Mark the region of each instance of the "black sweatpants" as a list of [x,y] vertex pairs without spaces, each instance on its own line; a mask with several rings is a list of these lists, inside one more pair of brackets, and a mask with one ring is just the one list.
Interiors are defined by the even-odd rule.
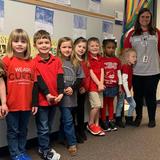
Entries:
[[142,118],[142,113],[144,101],[145,100],[147,106],[149,121],[154,121],[155,119],[157,103],[156,102],[156,93],[157,87],[159,80],[159,73],[158,75],[146,76],[141,76],[133,75],[133,85],[134,97],[136,104],[136,112],[137,118]]

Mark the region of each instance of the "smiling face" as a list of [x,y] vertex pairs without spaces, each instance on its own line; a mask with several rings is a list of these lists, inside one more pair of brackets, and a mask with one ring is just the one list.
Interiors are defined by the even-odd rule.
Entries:
[[99,54],[100,50],[100,44],[98,42],[94,41],[90,41],[88,45],[88,51],[90,51],[91,52],[93,56],[97,56]]
[[147,11],[143,13],[142,13],[139,18],[139,22],[142,28],[147,28],[150,23],[151,19],[151,14]]
[[71,41],[65,41],[67,42],[62,42],[60,46],[60,50],[63,58],[67,59],[70,58],[70,57],[72,53],[72,45]]
[[87,48],[87,43],[85,42],[79,42],[75,47],[75,49],[74,49],[77,55],[77,56],[81,58],[85,53]]
[[39,52],[39,54],[42,56],[40,57],[46,58],[44,57],[48,57],[51,47],[51,41],[49,39],[45,38],[40,38],[39,40],[38,38],[35,44],[35,46]]
[[27,49],[27,44],[26,40],[18,39],[17,40],[13,40],[12,43],[12,47],[14,54],[15,55],[19,57],[24,57],[24,55]]

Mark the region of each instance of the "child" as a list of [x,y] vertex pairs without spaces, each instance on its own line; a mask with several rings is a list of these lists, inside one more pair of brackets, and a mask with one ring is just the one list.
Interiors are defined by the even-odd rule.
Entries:
[[91,106],[91,110],[89,114],[89,119],[88,123],[87,128],[93,135],[105,135],[105,133],[99,125],[99,111],[102,106],[103,99],[103,95],[104,85],[103,86],[104,80],[104,71],[103,66],[102,59],[100,55],[100,44],[99,39],[95,37],[90,37],[92,38],[88,39],[88,60],[90,72],[90,77],[91,77],[90,81],[89,90],[89,101]]
[[64,96],[61,102],[60,108],[61,114],[61,131],[63,131],[67,140],[68,146],[68,150],[71,155],[75,155],[77,151],[76,143],[77,143],[76,139],[74,126],[73,121],[72,112],[75,107],[77,107],[77,91],[80,85],[81,81],[84,76],[82,68],[81,68],[78,60],[74,57],[73,52],[73,44],[72,40],[68,37],[64,37],[58,40],[57,52],[58,56],[62,59],[63,63],[65,89],[64,90]]
[[121,124],[122,122],[120,117],[124,102],[124,99],[126,99],[129,105],[128,114],[129,115],[125,117],[126,121],[126,125],[133,125],[133,117],[132,117],[134,109],[135,109],[136,105],[136,104],[133,98],[131,93],[132,81],[132,76],[133,70],[132,68],[133,66],[136,62],[136,51],[133,49],[126,49],[123,54],[124,56],[124,64],[122,66],[122,75],[123,87],[123,91],[118,100],[116,114],[116,119],[117,119],[121,120],[116,124],[119,125],[121,128]]
[[[60,154],[56,153],[56,151],[50,148],[50,138],[49,140],[50,131],[52,127],[56,107],[61,100],[63,96],[64,85],[63,84],[63,74],[62,63],[60,59],[50,54],[51,44],[51,38],[49,34],[49,33],[44,30],[40,30],[35,33],[33,38],[34,42],[34,46],[38,51],[38,53],[34,60],[36,64],[36,68],[39,74],[43,79],[49,90],[49,91],[53,96],[52,102],[49,103],[46,98],[44,94],[40,90],[39,92],[38,111],[36,115],[36,122],[38,138],[38,144],[39,150],[38,150],[42,158],[46,160],[59,160],[60,158]],[[37,77],[38,83],[41,83],[41,80],[39,76]]]
[[[103,60],[104,66],[104,82],[105,86],[104,95],[103,107],[101,110],[101,127],[106,131],[112,131],[110,130],[116,131],[117,129],[115,125],[114,119],[113,114],[114,116],[114,106],[113,101],[114,103],[114,97],[118,95],[118,94],[121,89],[120,85],[122,84],[121,73],[121,65],[120,60],[116,57],[115,56],[115,50],[117,45],[116,41],[113,36],[113,38],[103,40],[103,48],[104,56]],[[110,121],[106,121],[106,105],[108,105],[108,120]]]
[[8,113],[8,108],[6,104],[6,89],[5,85],[4,78],[6,75],[3,63],[0,59],[0,118],[4,118]]
[[34,115],[38,109],[34,107],[32,108],[31,109],[32,92],[32,90],[35,78],[35,66],[33,62],[30,57],[30,45],[29,38],[26,32],[22,29],[16,29],[11,32],[11,33],[9,37],[7,48],[7,53],[8,55],[3,58],[3,61],[5,65],[7,73],[7,104],[9,111],[8,115],[6,116],[7,128],[7,137],[9,150],[11,158],[11,160],[31,160],[31,159],[26,153],[25,147],[26,143],[27,133],[27,128],[29,120],[31,110],[32,109]]
[[79,89],[78,96],[78,104],[76,112],[77,124],[76,129],[75,127],[76,131],[77,142],[79,143],[83,143],[85,139],[86,141],[87,139],[87,137],[85,133],[84,120],[84,105],[85,101],[86,93],[88,89],[89,81],[89,70],[87,66],[86,58],[85,54],[87,49],[87,40],[81,36],[74,41],[74,54],[77,59],[78,59],[81,64],[82,67],[85,74],[85,78],[82,81],[81,85]]

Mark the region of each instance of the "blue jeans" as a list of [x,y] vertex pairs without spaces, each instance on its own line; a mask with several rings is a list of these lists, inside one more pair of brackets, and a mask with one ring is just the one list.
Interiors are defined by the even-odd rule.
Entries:
[[11,157],[12,158],[18,155],[25,153],[25,147],[27,139],[27,127],[29,122],[30,112],[31,111],[18,111],[14,112],[9,112],[6,118],[7,128],[7,134],[8,146]]
[[38,138],[38,143],[40,151],[44,151],[42,152],[47,153],[50,148],[50,132],[52,128],[53,121],[56,109],[56,107],[54,106],[52,107],[40,107],[39,106],[38,111],[36,115],[36,122]]
[[60,130],[61,134],[64,133],[64,136],[67,140],[68,145],[71,146],[76,144],[77,142],[75,134],[75,130],[73,121],[72,110],[75,108],[69,107],[65,107],[61,106],[60,108],[61,114],[61,123]]
[[129,105],[128,114],[129,117],[132,116],[136,106],[135,99],[134,101],[133,97],[126,97],[126,95],[127,94],[123,93],[119,96],[116,108],[116,117],[120,117],[121,116],[121,112],[124,105],[124,101],[126,98],[126,102],[127,101]]

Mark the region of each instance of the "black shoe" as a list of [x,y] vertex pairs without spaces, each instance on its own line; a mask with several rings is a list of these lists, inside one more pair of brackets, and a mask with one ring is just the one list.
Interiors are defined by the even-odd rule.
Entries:
[[109,123],[107,122],[102,121],[101,120],[100,125],[103,130],[108,132],[112,130],[109,128]]
[[117,131],[117,128],[114,121],[113,120],[109,120],[109,126],[112,131]]
[[80,133],[81,132],[76,131],[76,136],[78,144],[79,143],[84,143],[84,140]]
[[131,116],[125,116],[126,124],[126,125],[133,126],[134,126],[135,122],[133,122],[133,117]]
[[141,123],[142,119],[143,118],[136,117],[135,121],[133,123],[134,126],[139,127]]
[[149,121],[148,126],[150,128],[154,128],[156,126],[156,122],[153,120],[154,121]]
[[81,131],[80,134],[84,141],[88,140],[87,139],[87,136],[85,132],[86,131]]
[[116,117],[116,123],[115,123],[118,127],[123,128],[125,128],[125,125],[122,121],[122,117]]

